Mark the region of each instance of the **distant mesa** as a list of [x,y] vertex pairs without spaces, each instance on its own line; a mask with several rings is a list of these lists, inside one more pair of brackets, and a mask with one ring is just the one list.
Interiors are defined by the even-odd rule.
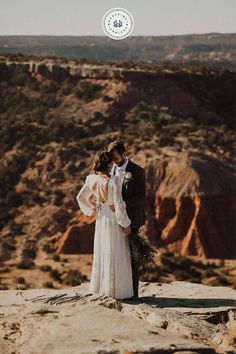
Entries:
[[74,58],[79,59],[83,59],[107,61],[152,61],[160,63],[174,63],[197,64],[195,63],[235,66],[236,55],[235,50],[236,33],[207,33],[205,34],[199,34],[159,36],[131,36],[121,41],[123,43],[114,43],[110,38],[99,36],[0,36],[0,53],[20,53],[29,55],[52,56],[70,59]]

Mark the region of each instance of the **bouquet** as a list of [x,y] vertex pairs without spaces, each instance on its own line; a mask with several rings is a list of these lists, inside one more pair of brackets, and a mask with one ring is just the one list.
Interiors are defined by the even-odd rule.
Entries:
[[150,263],[154,263],[154,255],[156,252],[150,245],[147,239],[138,232],[136,233],[131,233],[131,234],[127,236],[129,242],[131,254],[131,257],[137,265],[138,266],[145,266]]

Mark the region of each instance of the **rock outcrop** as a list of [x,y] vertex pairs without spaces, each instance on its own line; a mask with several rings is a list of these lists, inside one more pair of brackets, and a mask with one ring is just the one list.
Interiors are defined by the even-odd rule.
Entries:
[[43,354],[49,351],[53,354],[80,353],[130,353],[189,354],[232,353],[236,339],[235,335],[236,323],[235,319],[236,303],[236,291],[222,287],[217,288],[185,282],[174,282],[167,284],[142,282],[140,286],[140,300],[117,300],[106,295],[92,294],[88,292],[88,283],[83,283],[78,286],[66,289],[56,290],[39,289],[20,291],[1,291],[0,295],[1,301],[0,307],[1,317],[1,349],[4,354],[16,352],[20,354]]
[[54,245],[54,250],[55,248],[56,253],[62,253],[71,254],[78,253],[80,254],[93,253],[94,237],[94,220],[90,221],[87,223],[81,223],[77,225],[70,226],[67,231],[63,234],[59,236]]
[[173,156],[161,157],[150,162],[147,167],[147,210],[148,220],[147,225],[148,235],[152,243],[157,246],[166,247],[172,251],[178,252],[184,255],[195,255],[208,258],[236,258],[235,250],[232,246],[235,242],[235,236],[236,232],[235,225],[236,204],[235,175],[235,170],[234,166],[227,164],[212,157],[198,153],[190,152],[186,152]]

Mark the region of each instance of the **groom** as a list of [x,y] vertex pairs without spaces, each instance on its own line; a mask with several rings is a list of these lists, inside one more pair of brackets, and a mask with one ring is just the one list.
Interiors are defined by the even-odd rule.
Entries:
[[[145,174],[144,169],[130,160],[126,155],[126,151],[125,147],[122,143],[118,141],[113,141],[108,147],[108,151],[112,152],[114,164],[112,169],[111,174],[119,176],[123,180],[122,187],[122,197],[126,203],[126,207],[127,213],[131,221],[131,234],[135,235],[138,231],[141,226],[145,224],[145,213],[144,209],[145,201]],[[133,284],[134,295],[132,299],[138,299],[139,277],[138,268],[131,256]]]

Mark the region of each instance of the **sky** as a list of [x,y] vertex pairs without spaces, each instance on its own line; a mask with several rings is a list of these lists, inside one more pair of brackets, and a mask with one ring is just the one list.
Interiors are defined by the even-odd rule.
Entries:
[[189,34],[216,32],[223,33],[229,33],[236,32],[236,0],[122,0],[0,0],[0,35],[71,35],[75,36],[84,35],[104,35],[101,24],[103,15],[110,9],[114,7],[121,7],[130,11],[134,18],[134,29],[131,36],[140,35],[154,36]]

